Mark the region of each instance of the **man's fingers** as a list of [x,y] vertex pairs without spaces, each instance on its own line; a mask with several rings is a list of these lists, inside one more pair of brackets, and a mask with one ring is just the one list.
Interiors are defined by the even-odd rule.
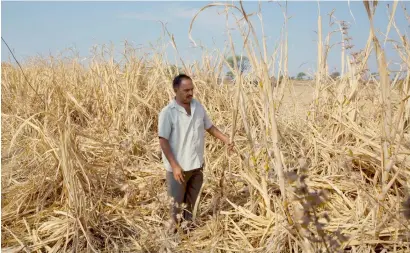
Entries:
[[174,176],[175,180],[181,184],[185,181],[184,180],[182,174],[178,174]]
[[180,174],[180,177],[181,183],[184,182],[184,179],[182,174]]
[[232,152],[233,154],[235,150],[234,149],[234,145],[232,144],[231,143],[228,147],[228,155],[231,156],[232,154]]

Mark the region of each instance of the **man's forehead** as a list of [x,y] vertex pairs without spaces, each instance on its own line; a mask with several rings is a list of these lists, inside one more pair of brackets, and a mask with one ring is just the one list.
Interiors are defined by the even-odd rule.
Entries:
[[191,88],[192,86],[192,81],[189,79],[183,79],[180,84],[180,88],[184,89]]

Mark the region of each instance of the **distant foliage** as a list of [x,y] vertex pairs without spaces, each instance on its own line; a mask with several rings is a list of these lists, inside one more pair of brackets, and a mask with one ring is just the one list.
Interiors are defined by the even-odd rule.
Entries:
[[[234,59],[236,58],[237,65],[237,69],[241,72],[239,73],[243,73],[249,69],[250,67],[249,59],[245,56],[242,56],[236,55],[235,58],[231,56],[227,60],[228,63],[231,68],[235,69],[235,63]],[[226,74],[229,76],[235,77],[234,76],[234,74],[230,71]]]
[[333,72],[330,76],[331,78],[335,80],[336,79],[340,77],[340,73],[338,72]]
[[296,78],[298,80],[304,80],[306,76],[307,75],[303,72],[299,72]]

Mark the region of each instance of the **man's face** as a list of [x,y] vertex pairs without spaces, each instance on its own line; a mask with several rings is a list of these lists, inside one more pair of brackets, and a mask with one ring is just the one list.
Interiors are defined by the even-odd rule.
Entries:
[[192,100],[193,96],[193,91],[194,87],[192,81],[189,79],[182,79],[182,80],[179,87],[175,89],[176,95],[179,101],[180,101],[185,104],[189,104]]

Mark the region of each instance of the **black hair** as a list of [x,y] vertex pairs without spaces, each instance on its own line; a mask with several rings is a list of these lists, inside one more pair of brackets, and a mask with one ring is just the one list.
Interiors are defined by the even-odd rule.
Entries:
[[182,74],[180,74],[176,76],[173,80],[173,87],[174,89],[179,88],[180,85],[183,79],[188,79],[192,81],[192,80],[188,75]]

